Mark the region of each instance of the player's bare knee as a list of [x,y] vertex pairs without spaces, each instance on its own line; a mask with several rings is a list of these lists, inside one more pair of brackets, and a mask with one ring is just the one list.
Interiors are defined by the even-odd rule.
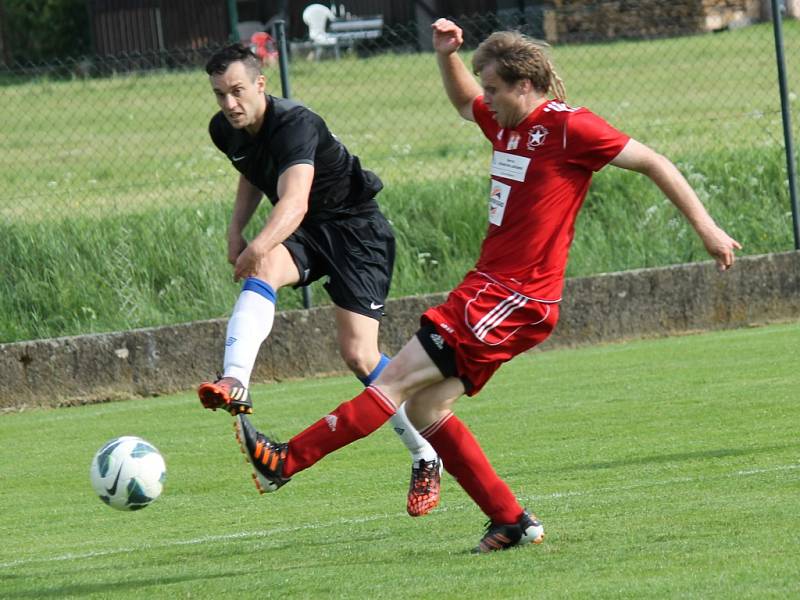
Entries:
[[373,385],[379,388],[399,405],[405,403],[423,388],[430,384],[429,378],[424,377],[424,374],[417,371],[409,371],[407,367],[399,361],[393,360],[380,375]]
[[441,402],[438,398],[433,397],[423,394],[418,394],[406,400],[406,414],[413,425],[419,429],[427,426],[440,420],[448,414],[451,410],[452,403]]
[[264,256],[262,259],[254,276],[259,279],[268,283],[276,290],[285,286],[294,284],[300,281],[300,277],[297,267],[287,249],[284,246],[280,245]]
[[285,277],[281,276],[280,270],[275,266],[270,264],[268,260],[264,260],[254,275],[259,280],[267,282],[275,289],[283,286],[284,284]]
[[364,352],[356,348],[340,348],[340,354],[345,363],[350,370],[359,377],[363,377],[369,374],[374,366],[375,360],[371,353]]

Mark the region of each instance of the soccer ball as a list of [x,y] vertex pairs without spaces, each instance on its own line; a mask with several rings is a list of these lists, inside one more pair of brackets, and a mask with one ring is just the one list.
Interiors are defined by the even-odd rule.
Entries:
[[162,456],[154,446],[141,438],[133,436],[123,436],[111,440],[98,450],[92,461],[90,469],[90,477],[93,488],[101,500],[113,508],[121,510],[138,510],[147,506],[160,496],[166,476],[166,467]]

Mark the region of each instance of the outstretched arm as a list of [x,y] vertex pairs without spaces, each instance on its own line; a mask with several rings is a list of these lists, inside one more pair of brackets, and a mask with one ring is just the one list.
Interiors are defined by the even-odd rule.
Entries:
[[689,184],[677,168],[670,160],[635,140],[631,139],[620,153],[609,163],[615,166],[641,173],[649,177],[684,215],[700,237],[709,255],[716,260],[719,269],[724,272],[733,265],[735,258],[734,250],[742,248],[741,244],[716,225]]
[[439,19],[432,24],[433,36],[433,45],[437,55],[437,61],[447,96],[460,115],[467,120],[474,121],[472,110],[472,104],[475,98],[481,94],[482,90],[457,53],[463,42],[463,31],[454,23],[446,19]]

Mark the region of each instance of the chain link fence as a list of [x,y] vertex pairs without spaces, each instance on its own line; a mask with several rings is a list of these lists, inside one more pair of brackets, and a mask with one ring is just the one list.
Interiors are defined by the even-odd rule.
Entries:
[[[163,219],[175,218],[166,209],[182,208],[179,227],[212,237],[224,261],[224,223],[209,224],[205,211],[209,203],[232,206],[237,175],[211,142],[206,127],[217,108],[202,66],[214,48],[196,48],[191,50],[65,60],[44,65],[15,63],[0,70],[0,93],[4,110],[0,148],[0,233],[48,224],[73,223],[76,218],[98,220],[164,214]],[[712,33],[677,35],[686,29],[667,13],[637,16],[653,39],[631,39],[613,28],[552,43],[553,63],[566,84],[568,103],[588,107],[622,130],[677,162],[705,201],[726,190],[722,203],[758,205],[779,213],[756,234],[775,242],[773,250],[790,250],[790,221],[775,50],[771,23],[759,23]],[[383,28],[380,37],[340,45],[338,56],[326,48],[317,58],[313,48],[297,39],[292,45],[290,72],[292,96],[322,115],[340,139],[384,180],[387,191],[396,188],[410,195],[424,186],[446,183],[449,193],[472,189],[486,178],[490,149],[476,126],[458,118],[443,93],[434,55],[424,47],[428,26],[412,25]],[[472,49],[487,33],[499,28],[516,26],[538,37],[548,37],[546,16],[511,12],[458,18],[467,35],[462,55],[468,65]],[[800,78],[800,22],[787,19],[784,29],[794,135],[800,133],[798,90]],[[40,265],[45,282],[50,269],[65,269],[82,251],[104,253],[135,265],[140,249],[134,241],[105,249],[64,248],[64,264]],[[19,256],[31,251],[20,240],[10,246],[0,241],[4,279]],[[269,93],[282,95],[277,63],[264,66]],[[142,326],[157,321],[144,315],[127,323]],[[607,4],[598,4],[596,18],[608,18]],[[217,311],[198,311],[191,318],[221,316]],[[777,181],[776,187],[763,190],[763,175]],[[786,232],[775,232],[776,222],[786,224]],[[719,166],[710,173],[700,167],[713,163]],[[5,332],[0,341],[8,341],[16,334]],[[441,197],[442,210],[446,210],[448,197]],[[763,196],[780,196],[777,203]]]

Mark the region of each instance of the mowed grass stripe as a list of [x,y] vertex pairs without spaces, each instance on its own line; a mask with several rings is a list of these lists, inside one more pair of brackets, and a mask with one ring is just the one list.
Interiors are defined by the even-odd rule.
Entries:
[[[456,412],[472,427],[497,469],[523,502],[542,517],[548,532],[544,545],[482,558],[467,553],[480,536],[484,517],[448,475],[444,478],[442,507],[418,521],[403,514],[409,458],[388,427],[328,458],[277,493],[259,498],[249,480],[249,469],[235,445],[228,415],[203,412],[192,394],[63,409],[9,413],[0,417],[1,526],[5,543],[0,548],[0,596],[12,598],[69,597],[122,597],[135,592],[151,598],[198,597],[406,597],[411,593],[424,597],[785,597],[797,594],[800,572],[792,551],[800,541],[797,526],[800,456],[795,423],[799,422],[795,351],[800,339],[800,323],[528,354],[508,364],[479,397],[461,400]],[[94,498],[87,478],[90,456],[109,436],[138,433],[161,448],[170,470],[163,498],[139,513],[116,513]],[[348,376],[255,386],[256,423],[286,439],[358,391],[359,385]]]
[[[260,530],[247,530],[219,535],[209,535],[191,539],[166,541],[161,543],[144,546],[120,548],[95,552],[88,552],[81,554],[73,553],[56,556],[45,556],[22,559],[0,564],[0,569],[7,569],[28,564],[90,559],[99,557],[138,552],[149,549],[201,544],[237,542],[241,540],[262,538],[287,533],[294,533],[300,530],[314,530],[355,525],[405,517],[405,512],[391,514],[382,514],[323,522],[324,521]],[[702,479],[690,477],[683,477],[660,481],[654,481],[626,486],[590,489],[578,491],[557,492],[545,495],[534,495],[520,496],[520,500],[531,502],[540,502],[561,501],[562,499],[595,495],[601,497],[624,495],[628,492],[638,493],[642,488],[672,487],[696,484]],[[772,475],[787,471],[786,478],[775,477],[774,481],[793,480],[796,476],[791,472],[800,469],[800,463],[761,469],[741,470],[704,479],[718,480],[728,478],[734,479],[764,475],[766,481],[772,480]],[[454,511],[464,511],[469,505],[465,503],[460,505],[453,504],[437,509],[441,512]]]

